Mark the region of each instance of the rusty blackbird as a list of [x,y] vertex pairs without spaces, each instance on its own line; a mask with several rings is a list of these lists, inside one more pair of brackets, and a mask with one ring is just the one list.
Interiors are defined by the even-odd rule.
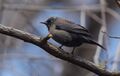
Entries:
[[84,27],[78,24],[75,24],[75,23],[65,19],[58,17],[52,17],[48,18],[45,22],[41,22],[41,23],[46,25],[51,35],[52,33],[53,37],[52,38],[57,42],[63,45],[60,46],[60,48],[63,46],[74,47],[72,52],[73,54],[73,52],[75,48],[75,47],[79,46],[84,43],[94,44],[99,46],[104,49],[105,49],[102,45],[98,44],[95,40],[94,41],[91,35],[88,30]]

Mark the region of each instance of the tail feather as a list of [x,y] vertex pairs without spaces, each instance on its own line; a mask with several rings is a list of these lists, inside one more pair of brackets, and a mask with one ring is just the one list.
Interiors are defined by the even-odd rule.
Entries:
[[88,43],[97,45],[105,50],[107,49],[95,41],[93,40],[88,40]]

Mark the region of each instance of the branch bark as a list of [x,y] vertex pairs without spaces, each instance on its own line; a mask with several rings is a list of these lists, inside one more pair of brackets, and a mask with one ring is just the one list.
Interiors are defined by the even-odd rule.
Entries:
[[[88,70],[92,72],[101,76],[120,76],[120,73],[116,73],[110,72],[104,69],[102,69],[97,66],[93,63],[85,59],[81,58],[77,56],[74,56],[66,52],[65,52],[58,48],[47,42],[44,42],[43,44],[43,40],[46,40],[32,34],[30,34],[26,32],[24,32],[14,28],[8,27],[5,26],[0,24],[0,33],[3,34],[13,37],[17,38],[18,39],[22,40],[26,42],[31,43],[38,46],[39,47],[43,49],[50,54],[56,57],[69,62],[76,65]],[[48,39],[50,38],[45,38]]]

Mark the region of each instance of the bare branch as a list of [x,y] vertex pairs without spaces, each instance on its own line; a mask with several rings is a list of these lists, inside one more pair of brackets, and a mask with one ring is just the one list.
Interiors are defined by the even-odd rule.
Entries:
[[111,38],[120,39],[120,37],[110,36],[108,37]]
[[102,32],[106,34],[109,38],[120,39],[120,36],[112,36],[108,34],[107,33],[102,31]]
[[[42,42],[43,40],[44,39],[40,38],[37,36],[21,31],[10,27],[6,27],[6,26],[0,24],[0,33],[10,36],[17,38],[26,42],[31,43],[38,46],[43,49],[50,54],[56,57],[69,62],[73,64],[77,65],[86,69],[101,76],[120,76],[120,73],[113,73],[106,70],[100,68],[93,63],[89,61],[79,57],[77,57],[65,52],[60,49],[59,49],[51,44],[47,42],[43,44]],[[46,40],[50,38],[48,37],[46,37]]]

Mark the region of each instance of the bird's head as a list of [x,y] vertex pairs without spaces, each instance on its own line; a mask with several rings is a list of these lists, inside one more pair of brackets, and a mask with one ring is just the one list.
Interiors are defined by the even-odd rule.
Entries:
[[41,22],[41,23],[46,25],[48,28],[53,24],[54,24],[54,23],[56,19],[56,17],[52,17],[48,18],[45,22]]

